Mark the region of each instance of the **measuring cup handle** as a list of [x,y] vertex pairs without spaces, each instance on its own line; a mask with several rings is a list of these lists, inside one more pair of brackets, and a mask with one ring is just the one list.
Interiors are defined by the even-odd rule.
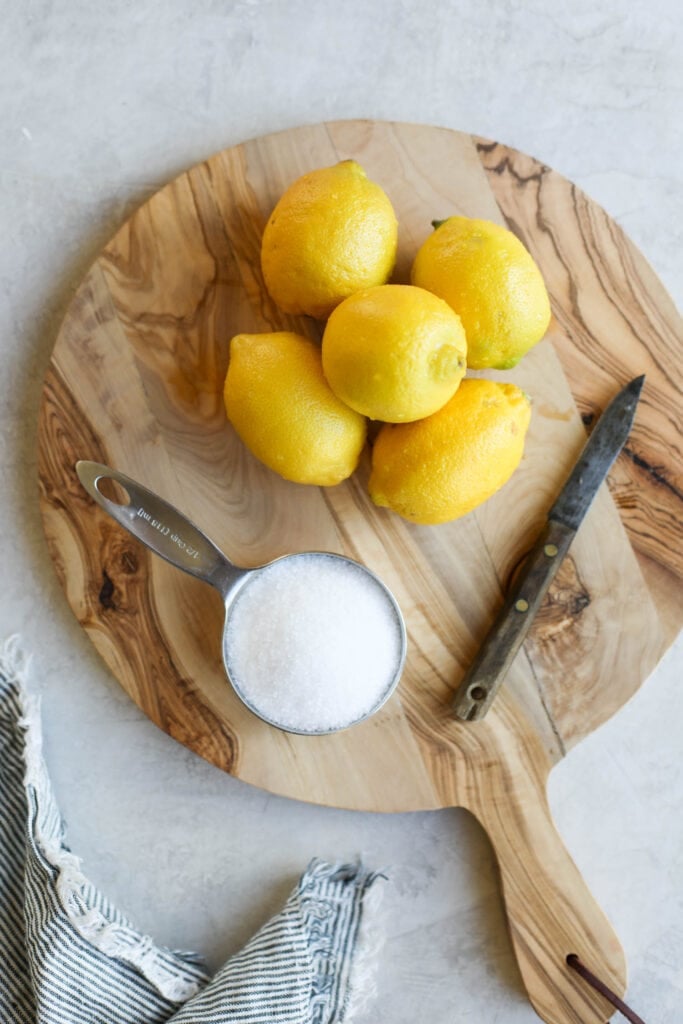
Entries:
[[[82,485],[93,499],[116,521],[150,549],[176,567],[216,587],[224,596],[247,570],[234,566],[203,532],[174,507],[129,477],[107,466],[91,461],[78,461],[76,471]],[[112,480],[123,488],[129,499],[124,505],[108,498],[99,490],[98,483],[104,480]]]

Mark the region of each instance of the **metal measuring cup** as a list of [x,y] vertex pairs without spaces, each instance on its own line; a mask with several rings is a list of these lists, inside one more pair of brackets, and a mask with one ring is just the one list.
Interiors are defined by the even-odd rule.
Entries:
[[[370,717],[389,699],[399,681],[406,656],[406,631],[402,613],[391,591],[371,570],[354,560],[335,553],[312,551],[284,555],[261,566],[247,568],[235,566],[204,533],[173,506],[131,478],[103,464],[81,460],[75,466],[80,481],[90,496],[116,521],[151,550],[176,567],[210,584],[221,594],[225,609],[222,646],[222,657],[226,676],[240,700],[257,716],[269,724],[284,731],[304,735],[324,735],[350,727]],[[362,572],[382,596],[397,628],[399,656],[393,676],[377,701],[367,712],[334,728],[298,729],[274,720],[266,715],[245,696],[236,680],[230,676],[227,636],[230,611],[238,594],[262,572],[276,563],[310,557],[340,560],[350,564]],[[99,488],[99,483],[110,479],[124,489],[126,497],[123,504],[108,498]]]

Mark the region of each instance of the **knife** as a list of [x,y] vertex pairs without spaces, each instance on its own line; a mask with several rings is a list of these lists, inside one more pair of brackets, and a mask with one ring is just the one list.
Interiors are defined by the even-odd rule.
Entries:
[[456,691],[452,707],[457,718],[468,722],[481,720],[485,716],[531,625],[546,593],[564,558],[578,529],[609,470],[626,441],[631,430],[645,375],[634,379],[614,397],[594,428],[563,488],[549,512],[546,523],[522,567],[476,657]]

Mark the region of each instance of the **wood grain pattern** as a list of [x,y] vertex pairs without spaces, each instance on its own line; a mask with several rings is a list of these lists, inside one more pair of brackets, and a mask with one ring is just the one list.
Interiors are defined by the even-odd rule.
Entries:
[[[544,787],[554,761],[623,705],[652,670],[683,621],[681,550],[679,380],[673,376],[673,349],[682,335],[669,301],[640,256],[601,210],[559,176],[519,152],[456,132],[422,126],[340,121],[261,138],[218,154],[172,182],[135,213],[108,244],[83,282],[60,330],[47,376],[39,424],[41,505],[50,549],[70,605],[120,683],[155,723],[202,756],[251,783],[291,797],[350,808],[389,811],[464,806],[480,819],[496,847],[513,942],[530,998],[543,1019],[554,1024],[604,1022],[610,1007],[565,965],[566,955],[575,951],[618,991],[625,989],[625,968],[619,943],[567,853],[549,815]],[[406,281],[416,248],[429,232],[431,219],[457,212],[509,223],[535,254],[551,290],[555,318],[548,337],[507,376],[533,395],[534,411],[524,463],[502,491],[465,520],[435,528],[414,527],[372,504],[367,495],[368,457],[352,480],[326,490],[283,482],[249,455],[226,422],[221,394],[233,333],[290,328],[318,339],[321,324],[281,314],[265,292],[258,263],[262,227],[280,193],[301,172],[353,156],[386,188],[398,213],[401,231],[395,280]],[[275,731],[247,712],[224,680],[220,654],[222,608],[217,594],[144,551],[88,500],[73,471],[77,458],[102,460],[139,480],[179,507],[239,564],[256,565],[289,550],[324,549],[351,554],[379,573],[397,595],[409,629],[409,655],[398,693],[374,718],[340,735],[303,738]],[[460,724],[449,713],[449,702],[585,439],[585,424],[627,380],[643,371],[649,376],[629,451],[615,465],[609,488],[603,487],[541,609],[541,613],[486,721]]]

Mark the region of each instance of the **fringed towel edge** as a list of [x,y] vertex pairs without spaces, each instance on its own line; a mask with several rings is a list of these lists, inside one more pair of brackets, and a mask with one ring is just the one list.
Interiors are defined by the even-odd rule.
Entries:
[[201,965],[201,958],[195,954],[166,950],[156,946],[151,938],[136,929],[106,901],[111,910],[113,919],[107,918],[91,899],[96,891],[81,869],[81,860],[65,847],[62,821],[58,811],[43,756],[43,738],[39,699],[28,692],[26,678],[31,659],[23,653],[18,635],[11,635],[0,647],[0,672],[8,683],[15,683],[17,699],[22,714],[17,722],[23,733],[25,769],[24,782],[32,811],[31,832],[36,849],[48,866],[55,871],[55,889],[62,909],[77,933],[87,942],[105,956],[125,962],[136,968],[161,995],[172,1003],[183,1003],[200,991],[210,977]]
[[365,890],[362,899],[362,914],[358,934],[358,943],[354,956],[349,980],[348,993],[344,1008],[343,1019],[344,1024],[351,1024],[368,1010],[377,997],[377,973],[380,956],[386,941],[386,934],[381,917],[381,910],[384,894],[383,887],[373,884],[378,880],[385,881],[387,877],[382,871],[374,875],[372,884]]

